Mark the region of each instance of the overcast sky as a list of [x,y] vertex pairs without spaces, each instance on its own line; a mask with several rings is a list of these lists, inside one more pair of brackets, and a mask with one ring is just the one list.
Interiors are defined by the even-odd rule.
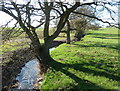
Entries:
[[[1,11],[0,12],[0,26],[3,25],[7,24],[5,23],[8,22],[11,18],[12,20],[11,16],[8,15]],[[101,12],[98,16],[105,20],[106,21],[113,22],[115,22],[111,20],[110,17],[109,13],[105,10],[106,11]],[[110,6],[108,6],[109,8],[117,12],[118,12],[118,7]],[[118,15],[116,15],[114,13],[113,17],[117,20],[115,21],[118,21]],[[14,21],[10,24],[8,25],[11,27],[14,25],[15,21]],[[23,3],[23,1],[21,0],[14,0],[17,1],[19,3]],[[102,24],[103,26],[107,26],[107,24],[99,23]],[[94,0],[86,0],[87,3],[87,1],[91,2]],[[113,0],[108,0],[111,1]],[[117,1],[119,0],[114,0]],[[63,1],[65,0],[61,0]],[[83,1],[85,0],[81,0]],[[66,1],[67,1],[68,0],[66,0]],[[99,1],[100,1],[101,0],[99,0]],[[98,7],[98,9],[99,9],[99,8]]]

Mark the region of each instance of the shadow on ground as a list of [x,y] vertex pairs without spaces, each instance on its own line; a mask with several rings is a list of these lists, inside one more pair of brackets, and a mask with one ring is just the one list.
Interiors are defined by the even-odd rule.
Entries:
[[93,37],[96,38],[107,39],[120,39],[120,38],[114,38],[102,37]]
[[[70,67],[74,67],[72,65],[68,64],[63,64],[56,61],[52,61],[52,63],[50,63],[50,66],[57,71],[60,71],[68,76],[72,79],[77,83],[79,84],[73,87],[75,88],[72,89],[79,89],[81,87],[82,88],[84,86],[87,88],[91,87],[90,88],[92,87],[96,89],[96,88],[99,89],[105,89],[99,86],[96,85],[98,84],[95,84],[87,80],[79,78],[79,77],[72,73],[62,68],[66,67],[69,68]],[[77,69],[79,68],[75,68],[73,69]],[[78,65],[79,65],[79,64],[78,63]],[[59,65],[59,66],[58,67],[58,65]],[[89,71],[89,70],[88,69],[88,71]]]
[[[105,38],[106,37],[116,37],[120,36],[120,34],[111,34],[99,33],[88,33],[88,35],[101,36]],[[110,39],[115,39],[113,38],[112,38]]]
[[[102,87],[101,87],[96,84],[84,79],[79,78],[79,77],[72,73],[65,69],[72,68],[73,68],[73,69],[81,71],[85,73],[91,73],[95,75],[93,76],[99,76],[108,78],[116,81],[120,81],[120,77],[118,76],[116,76],[106,71],[106,72],[97,71],[87,68],[83,67],[86,65],[87,66],[95,66],[94,63],[90,62],[91,63],[83,63],[69,64],[64,64],[56,61],[52,61],[49,63],[51,67],[57,71],[60,71],[68,76],[72,79],[77,83],[79,84],[77,85],[75,85],[73,89],[81,89],[80,91],[82,91],[82,88],[85,89],[85,88],[90,89],[97,89],[97,91],[99,90],[102,91],[106,89]],[[96,90],[91,90],[94,91]]]
[[[105,63],[104,62],[96,63],[90,60],[89,63],[83,62],[82,63],[68,64],[61,63],[54,60],[49,63],[50,67],[51,67],[57,71],[60,71],[71,78],[72,79],[77,83],[79,84],[73,86],[74,88],[72,89],[80,89],[82,90],[78,90],[81,91],[85,90],[86,91],[89,91],[84,88],[91,89],[92,89],[92,91],[105,91],[107,90],[103,87],[99,86],[96,84],[89,81],[85,79],[82,79],[74,74],[68,71],[67,69],[72,68],[75,70],[78,70],[85,73],[93,74],[93,76],[99,76],[103,77],[116,81],[120,81],[120,76],[116,75],[114,75],[115,71],[111,71],[106,69],[110,67],[111,69],[112,67],[112,66]],[[81,44],[77,44],[73,42],[71,45],[77,45],[77,47],[104,47],[108,48],[117,49],[118,51],[119,47],[120,46],[116,45],[113,48],[113,45],[109,45],[108,43],[108,45],[103,43],[103,44],[100,42],[97,43],[93,42],[86,44],[88,45]],[[103,71],[95,70],[87,68],[84,67],[86,66],[91,66],[96,68],[97,69],[101,69],[105,71]],[[114,36],[115,37],[119,35],[115,34],[101,34],[103,37],[103,35],[107,37],[112,36],[112,37]],[[98,34],[96,33],[91,33],[89,34],[100,35],[98,32]],[[103,68],[100,66],[104,65],[107,68]],[[94,90],[93,89],[94,87]],[[83,88],[83,90],[82,89]]]
[[89,41],[87,45],[82,44],[78,44],[72,43],[73,45],[77,45],[79,47],[104,47],[114,49],[120,50],[120,46],[116,44],[112,44],[111,42],[111,44],[107,44],[100,42],[95,42],[89,43]]

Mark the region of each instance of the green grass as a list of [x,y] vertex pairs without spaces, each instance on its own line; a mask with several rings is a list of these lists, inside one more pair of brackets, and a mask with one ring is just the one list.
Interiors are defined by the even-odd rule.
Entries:
[[24,43],[23,45],[21,44],[25,42],[21,42],[17,43],[15,42],[9,43],[11,42],[7,43],[4,43],[4,45],[2,45],[2,49],[0,49],[0,52],[2,52],[2,54],[12,51],[22,48],[26,47],[30,47],[29,46],[28,44],[25,45]]
[[[0,52],[0,54],[2,54],[12,51],[26,47],[29,47],[30,42],[29,38],[28,38],[26,33],[24,31],[20,36],[11,38],[10,40],[6,41],[3,42],[1,46],[0,44],[1,47]],[[40,43],[44,43],[43,34],[43,28],[38,28],[36,31],[40,41]],[[59,37],[59,36],[54,40],[56,40],[66,39],[66,34],[61,33],[60,36],[61,36],[63,37]],[[54,29],[52,28],[49,29],[51,30],[50,33],[52,34]],[[64,35],[64,37],[62,36]]]
[[1,46],[0,44],[1,47],[0,52],[0,54],[2,54],[12,51],[23,48],[28,47],[29,47],[30,40],[26,38],[27,39],[23,38],[20,39],[20,37],[9,41],[7,41],[3,42]]
[[56,61],[49,62],[50,66],[47,73],[45,75],[45,79],[40,87],[42,89],[65,89],[63,90],[72,89],[79,89],[79,91],[81,91],[87,89],[100,89],[100,91],[107,89],[120,89],[120,78],[118,54],[119,50],[118,40],[120,37],[118,37],[118,30],[114,28],[108,28],[104,29],[101,29],[97,31],[89,31],[89,32],[82,41],[77,42],[73,42],[70,44],[63,44],[56,48],[55,50],[51,51],[51,55],[54,59]]

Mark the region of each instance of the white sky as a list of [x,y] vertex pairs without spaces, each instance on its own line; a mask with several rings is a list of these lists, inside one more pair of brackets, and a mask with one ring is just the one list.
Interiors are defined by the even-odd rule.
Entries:
[[[0,11],[0,27],[1,25],[5,25],[7,21],[8,22],[11,19],[12,19],[11,16],[10,16],[1,11]],[[111,20],[109,19],[110,17],[109,14],[107,13],[107,11],[104,11],[104,12],[100,13],[100,15],[99,16],[106,21],[110,21],[111,22]],[[117,11],[118,8],[115,7],[107,6],[113,10],[115,10],[116,12],[119,12]],[[10,27],[14,26],[15,21],[13,21],[13,23],[9,24]],[[17,1],[18,3],[23,3],[23,0],[14,0]],[[118,21],[118,15],[115,15],[113,17],[116,17],[116,19]],[[87,1],[91,2],[95,0],[86,0],[86,3]],[[107,24],[103,24],[105,27]],[[65,1],[65,0],[61,0],[61,1]],[[85,1],[85,0],[81,0],[81,1]],[[98,0],[98,1],[101,1],[101,0]],[[109,0],[109,1],[112,1],[112,0]],[[118,0],[115,0],[115,1],[118,1]],[[68,0],[69,2],[70,0]],[[99,23],[102,24],[102,23]],[[27,1],[27,0],[26,0]],[[67,0],[66,0],[67,1]]]

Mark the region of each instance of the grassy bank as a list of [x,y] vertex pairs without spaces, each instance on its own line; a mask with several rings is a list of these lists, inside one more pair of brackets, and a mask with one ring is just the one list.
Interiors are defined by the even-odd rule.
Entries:
[[82,41],[77,42],[73,42],[70,44],[63,44],[61,45],[51,52],[52,57],[56,60],[51,62],[50,61],[50,66],[51,66],[48,71],[45,75],[45,79],[40,87],[42,89],[87,89],[120,89],[120,77],[118,55],[119,49],[118,40],[120,37],[118,37],[118,30],[114,28],[107,28],[105,29],[101,29],[97,31],[89,31],[89,32]]
[[[24,32],[19,36],[10,38],[10,39],[5,41],[5,40],[2,41],[2,45],[0,45],[1,46],[0,53],[0,54],[4,54],[10,52],[20,49],[22,49],[28,47],[29,47],[30,43],[31,45],[31,40],[30,40],[25,32]],[[40,43],[44,43],[43,34],[43,28],[40,28],[35,31],[37,32],[40,42]],[[66,37],[66,34],[62,33],[54,40],[59,40],[64,39],[65,41]],[[50,33],[51,35],[54,31],[54,29],[52,28],[50,28]],[[0,33],[2,33],[1,31]]]

